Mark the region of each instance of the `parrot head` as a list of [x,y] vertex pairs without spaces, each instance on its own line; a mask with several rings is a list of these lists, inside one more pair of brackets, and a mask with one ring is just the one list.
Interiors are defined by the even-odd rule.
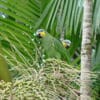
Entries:
[[36,36],[40,38],[42,38],[46,36],[46,33],[44,29],[38,29],[36,32]]
[[71,44],[71,41],[66,39],[67,40],[62,40],[62,43],[65,48],[69,48]]

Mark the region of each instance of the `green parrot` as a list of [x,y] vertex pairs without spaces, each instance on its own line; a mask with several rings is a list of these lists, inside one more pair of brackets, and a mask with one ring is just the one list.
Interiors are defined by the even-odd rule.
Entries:
[[63,42],[65,41],[60,41],[55,38],[48,33],[43,29],[38,29],[35,34],[36,37],[38,37],[40,44],[41,47],[43,48],[45,56],[47,57],[45,58],[54,58],[63,60],[68,62],[69,64],[70,61],[69,56],[67,55],[69,55],[66,49],[67,46],[69,46],[69,41],[66,45],[66,43]]
[[0,48],[0,80],[3,80],[7,82],[11,82],[11,76],[9,71],[8,68],[7,64],[4,58],[1,56],[2,52],[1,45]]

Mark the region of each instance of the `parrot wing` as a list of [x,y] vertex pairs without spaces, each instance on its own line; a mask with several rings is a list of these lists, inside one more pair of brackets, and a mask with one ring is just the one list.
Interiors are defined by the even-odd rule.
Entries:
[[61,56],[59,52],[55,49],[54,40],[54,39],[51,35],[47,34],[46,37],[42,38],[40,42],[41,42],[41,46],[42,46],[47,57],[52,58],[62,59],[61,58]]
[[55,49],[61,54],[61,57],[62,59],[67,61],[67,62],[71,61],[69,59],[69,55],[68,51],[64,48],[62,44],[59,40],[55,39],[54,41],[55,45]]

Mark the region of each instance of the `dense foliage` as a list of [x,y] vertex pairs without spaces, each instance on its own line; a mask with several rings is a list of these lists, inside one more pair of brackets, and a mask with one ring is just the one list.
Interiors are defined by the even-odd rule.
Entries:
[[[2,100],[10,98],[10,99],[13,98],[13,100],[22,100],[27,99],[27,100],[31,99],[40,100],[60,100],[62,98],[73,98],[70,100],[75,100],[78,96],[77,90],[78,92],[79,88],[79,72],[80,74],[79,70],[73,68],[73,66],[71,66],[60,60],[52,59],[47,59],[43,66],[38,71],[33,68],[28,68],[27,71],[31,72],[29,73],[25,73],[19,77],[14,79],[12,84],[11,82],[6,83],[3,81],[0,82],[0,99]],[[25,68],[24,70],[26,70]]]
[[[71,75],[68,78],[69,78],[67,81],[67,77],[68,74],[72,74],[73,76],[73,72],[76,75],[76,71],[74,70],[80,69],[80,52],[82,27],[83,5],[83,0],[0,0],[0,42],[2,45],[3,54],[0,53],[0,55],[4,57],[8,63],[9,69],[13,78],[14,84],[14,85],[18,84],[16,85],[25,84],[21,87],[22,91],[26,88],[25,92],[26,90],[25,96],[30,95],[32,91],[30,90],[30,94],[27,94],[27,85],[28,85],[30,89],[32,86],[27,83],[34,84],[33,88],[32,89],[35,89],[34,94],[34,99],[38,92],[40,94],[38,98],[42,100],[43,99],[47,96],[47,97],[53,95],[53,97],[58,98],[59,96],[56,89],[59,87],[61,88],[61,83],[65,86],[61,89],[64,89],[64,96],[66,95],[65,90],[68,94],[69,93],[75,95],[73,93],[73,89],[71,88],[80,88],[75,85],[71,84],[66,85],[64,82],[68,81],[72,78],[73,82],[74,80]],[[64,65],[59,66],[61,65],[57,61],[57,65],[50,65],[48,68],[48,65],[44,67],[45,59],[43,59],[43,62],[40,66],[39,61],[40,56],[44,56],[41,52],[41,50],[38,46],[36,41],[34,41],[35,37],[34,35],[35,31],[40,28],[44,29],[51,35],[56,39],[58,40],[62,37],[65,39],[70,39],[72,43],[70,48],[68,50],[69,54],[66,54],[70,60],[70,68],[68,67],[69,65],[65,68]],[[99,58],[100,50],[100,0],[93,0],[93,34],[93,67],[93,79],[94,83],[93,84],[93,89],[96,90],[92,92],[96,95],[94,95],[94,99],[99,98],[99,94],[100,90],[99,85],[95,83],[100,83],[99,79],[100,78],[96,76],[100,74],[100,67],[99,69],[100,61],[100,56]],[[55,77],[53,78],[52,73],[54,73],[52,69],[50,68],[54,67],[56,67],[64,70],[63,74],[64,76],[65,74],[64,81],[62,78],[59,84],[58,83],[58,78],[57,81],[57,85],[55,82]],[[44,81],[50,81],[55,83],[51,84],[51,82],[46,90],[45,89],[45,84],[41,81],[40,85],[38,82],[40,77],[42,79],[41,74],[45,75],[41,71],[45,69],[45,67],[49,69],[44,71],[47,76],[43,76],[43,82]],[[5,85],[2,91],[0,89],[0,93],[4,92],[5,94],[7,89],[8,92],[8,87],[7,87],[5,89]],[[19,89],[16,87],[11,90],[14,91],[14,89]],[[21,94],[17,94],[17,90],[15,94],[21,96]],[[47,92],[52,92],[49,96]],[[7,93],[6,98],[7,98],[9,93]],[[72,66],[76,66],[73,69]],[[65,69],[69,68],[68,69],[67,72]],[[1,84],[6,84],[1,82],[0,84]],[[44,90],[42,90],[42,85],[43,87]],[[53,90],[49,90],[51,89],[51,86]],[[68,72],[69,69],[71,71],[69,72]],[[75,75],[74,78],[77,78]],[[66,62],[62,63],[66,64]],[[71,90],[68,92],[69,89]],[[50,62],[47,63],[50,64]],[[68,90],[66,88],[70,88],[68,89]],[[76,80],[75,83],[77,82]]]

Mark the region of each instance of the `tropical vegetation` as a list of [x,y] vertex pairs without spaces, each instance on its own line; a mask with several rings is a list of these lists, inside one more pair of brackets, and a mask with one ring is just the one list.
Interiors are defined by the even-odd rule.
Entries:
[[[1,64],[1,59],[0,62],[0,80],[11,81],[9,82],[0,81],[0,95],[1,95],[0,99],[2,100],[10,98],[12,100],[22,100],[26,99],[32,100],[30,99],[41,100],[76,100],[80,95],[79,89],[80,87],[80,71],[81,51],[82,29],[83,21],[82,23],[83,18],[84,0],[0,0],[0,42],[1,46],[0,53],[0,59],[2,58],[4,64]],[[92,69],[91,73],[92,87],[91,85],[92,91],[92,100],[99,100],[100,96],[100,85],[99,87],[100,81],[99,77],[100,75],[100,56],[99,58],[100,52],[100,0],[92,0],[93,4],[92,28],[93,33],[92,40]],[[48,58],[44,59],[43,57],[45,56],[41,51],[41,46],[37,44],[36,38],[34,34],[37,29],[45,29],[51,36],[60,41],[61,38],[70,40],[71,44],[70,48],[66,50],[66,54],[70,60],[68,62],[61,59],[54,59]],[[11,74],[12,80],[5,78],[3,78],[5,71],[3,73],[1,70],[2,66],[5,66],[5,70],[8,66],[9,71]],[[40,63],[41,58],[42,62]],[[51,52],[50,50],[47,52]]]

